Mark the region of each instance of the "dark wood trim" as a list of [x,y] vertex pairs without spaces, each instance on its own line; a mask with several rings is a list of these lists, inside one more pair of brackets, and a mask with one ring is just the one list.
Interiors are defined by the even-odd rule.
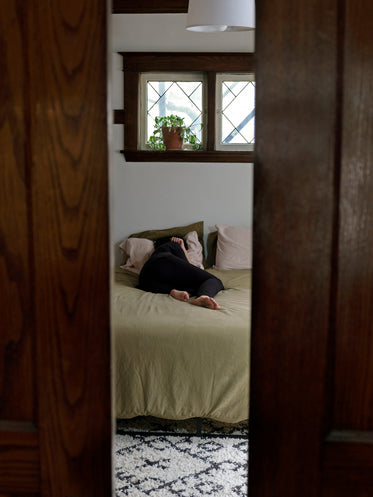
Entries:
[[[367,431],[373,431],[373,310],[372,306],[373,286],[373,259],[372,255],[373,235],[373,224],[370,216],[373,211],[373,159],[373,118],[370,104],[373,98],[373,90],[372,86],[373,70],[372,58],[373,42],[372,24],[373,18],[373,4],[369,2],[369,6],[362,0],[345,0],[342,4],[344,8],[339,19],[344,25],[343,34],[343,62],[341,66],[343,86],[341,93],[342,108],[340,193],[339,212],[338,263],[336,315],[337,338],[335,342],[335,350],[333,427]],[[373,471],[371,474],[373,487]]]
[[123,153],[127,162],[189,162],[193,163],[206,162],[248,163],[252,163],[254,160],[254,151],[248,151],[247,152],[235,151],[230,152],[222,151],[150,151],[122,150],[121,153]]
[[139,77],[141,72],[174,71],[198,71],[207,73],[208,82],[207,97],[208,101],[207,108],[207,146],[207,151],[198,151],[198,162],[253,162],[253,153],[241,151],[229,152],[215,150],[215,86],[217,72],[238,72],[247,73],[254,72],[254,54],[247,52],[228,53],[183,52],[179,53],[159,52],[120,52],[123,58],[124,84],[124,110],[123,115],[118,109],[114,113],[114,123],[119,124],[125,124],[124,146],[126,160],[131,161],[196,161],[196,152],[189,151],[175,152],[142,151],[138,150]]
[[138,121],[139,89],[139,72],[125,71],[124,74],[124,113],[127,117],[127,122],[125,122],[125,148],[133,150],[137,150],[138,144]]
[[207,140],[206,147],[208,151],[213,151],[215,148],[216,124],[216,72],[209,71],[207,75],[207,133]]
[[[31,494],[38,493],[40,488],[40,461],[38,443],[38,435],[35,428],[32,430],[29,423],[22,423],[26,426],[19,427],[20,423],[13,422],[13,427],[9,426],[0,432],[0,474],[2,475],[1,484],[1,492],[8,492],[12,494],[16,492]],[[4,423],[2,423],[2,428],[5,428]]]
[[113,112],[113,123],[116,124],[124,124],[125,120],[125,114],[123,109],[115,109]]
[[113,0],[112,9],[112,14],[121,14],[125,13],[130,14],[144,14],[179,13],[187,13],[188,9],[188,0],[163,0],[159,1],[155,0]]
[[[352,438],[348,432],[346,437],[339,437],[333,440],[329,439],[325,445],[323,463],[322,486],[323,490],[322,497],[346,497],[350,496],[359,497],[366,497],[373,494],[373,485],[372,481],[373,467],[373,449],[372,436],[369,441],[366,432],[359,436],[353,435]],[[363,441],[358,441],[360,437]]]
[[254,72],[254,54],[247,52],[231,52],[227,53],[213,52],[209,53],[203,52],[194,53],[190,52],[118,52],[123,56],[124,70],[127,71],[148,72],[155,71],[201,71],[230,72],[234,71],[247,73]]

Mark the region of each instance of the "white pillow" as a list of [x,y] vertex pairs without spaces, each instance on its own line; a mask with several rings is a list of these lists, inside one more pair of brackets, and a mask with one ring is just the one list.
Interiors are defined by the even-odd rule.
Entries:
[[128,270],[137,274],[139,274],[143,266],[150,256],[154,250],[154,242],[148,239],[142,238],[128,238],[119,245],[124,254],[126,260],[126,264],[119,266],[122,268]]
[[188,247],[187,252],[190,260],[192,264],[204,270],[203,261],[203,252],[201,243],[199,241],[197,231],[193,231],[188,233],[185,237],[186,242]]
[[218,232],[215,265],[214,267],[218,269],[250,269],[252,266],[252,235],[250,227],[238,227],[221,224],[223,225],[215,225]]

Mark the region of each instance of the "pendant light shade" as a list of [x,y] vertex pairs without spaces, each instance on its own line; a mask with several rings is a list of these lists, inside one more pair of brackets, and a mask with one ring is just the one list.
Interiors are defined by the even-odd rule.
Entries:
[[231,31],[243,31],[255,29],[255,0],[189,0],[189,4],[186,29],[191,31],[208,32]]

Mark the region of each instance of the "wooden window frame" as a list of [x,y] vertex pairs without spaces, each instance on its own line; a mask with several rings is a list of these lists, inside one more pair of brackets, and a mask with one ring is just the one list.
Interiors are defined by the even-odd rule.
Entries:
[[[230,81],[251,83],[255,80],[255,73],[222,73],[220,72],[216,74],[216,96],[217,102],[215,120],[215,150],[228,151],[239,150],[246,151],[250,150],[253,151],[255,146],[255,116],[254,119],[254,141],[245,143],[242,142],[224,143],[224,117],[227,118],[227,114],[225,112],[223,100],[224,90],[224,82]],[[231,133],[238,130],[240,124],[238,121],[234,123],[234,129],[229,132]],[[254,102],[254,114],[255,112],[255,100]],[[255,88],[254,90],[254,101],[255,99]]]
[[112,0],[112,14],[132,13],[139,14],[143,13],[146,14],[152,13],[156,14],[167,13],[187,13],[188,9],[188,0],[164,0],[160,1],[152,0]]
[[[238,52],[206,52],[119,52],[123,59],[124,83],[124,110],[114,111],[114,123],[119,124],[124,124],[125,131],[123,152],[127,162],[148,162],[152,161],[166,162],[253,162],[254,151],[227,151],[215,150],[216,78],[217,73],[231,72],[254,73],[254,54]],[[138,145],[139,110],[139,83],[140,73],[147,72],[162,72],[178,72],[199,71],[207,74],[207,122],[206,149],[199,151],[159,151],[139,150]]]

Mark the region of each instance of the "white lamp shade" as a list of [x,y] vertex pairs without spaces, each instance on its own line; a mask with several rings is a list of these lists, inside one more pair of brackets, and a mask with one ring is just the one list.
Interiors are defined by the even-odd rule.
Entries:
[[242,31],[255,29],[255,0],[189,0],[189,4],[186,30],[206,32],[227,31]]

